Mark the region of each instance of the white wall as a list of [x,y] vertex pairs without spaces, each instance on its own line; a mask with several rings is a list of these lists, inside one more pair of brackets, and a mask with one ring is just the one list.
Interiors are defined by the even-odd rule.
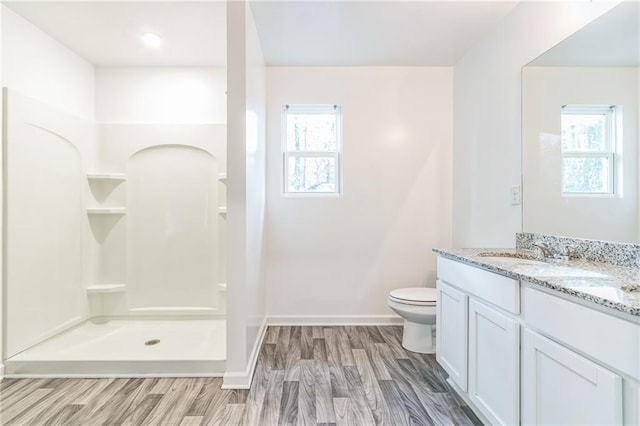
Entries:
[[264,319],[265,289],[263,271],[265,258],[264,247],[264,195],[265,191],[264,160],[265,141],[264,136],[265,68],[251,10],[248,4],[243,1],[227,3],[227,71],[228,96],[227,101],[228,120],[227,149],[227,209],[227,308],[228,312],[227,333],[227,369],[224,380],[224,387],[248,387],[251,382]]
[[585,2],[570,1],[566,2],[522,2],[487,36],[466,53],[454,68],[454,136],[453,159],[453,244],[457,247],[512,247],[515,243],[515,233],[522,230],[521,206],[510,204],[510,187],[520,185],[521,178],[521,67],[614,6],[618,1]]
[[[4,306],[4,290],[0,292],[0,342],[5,342],[4,331],[4,327],[3,318],[5,317]],[[5,368],[3,361],[5,357],[4,345],[0,345],[0,380],[3,380]],[[0,43],[0,87],[4,87],[4,83],[2,71],[3,65],[3,56],[2,43]],[[0,247],[0,276],[4,276],[4,243]],[[4,211],[5,207],[4,202],[4,196],[0,198],[0,223],[4,223]],[[4,176],[4,151],[0,155],[0,168],[2,172],[0,176]],[[2,25],[4,8],[0,7],[0,34],[1,36],[4,26]],[[4,120],[0,120],[0,134],[4,134]],[[5,231],[0,226],[0,238],[4,242],[5,235]],[[0,117],[4,117],[3,102],[0,102]],[[4,289],[4,279],[0,281],[0,287]],[[0,177],[3,188],[5,183],[3,177]]]
[[94,119],[94,66],[6,7],[2,5],[2,63],[3,85],[32,98],[48,104],[70,114],[87,119]]
[[103,123],[162,123],[166,124],[205,123],[226,123],[226,72],[224,68],[166,67],[97,67],[96,72],[96,121]]
[[[316,317],[320,315],[343,316],[355,315],[384,317],[393,314],[386,305],[388,291],[394,288],[416,286],[435,286],[435,258],[431,248],[451,246],[452,69],[445,67],[341,67],[268,68],[267,82],[268,245],[269,256],[267,310],[269,316],[291,315]],[[282,197],[280,188],[281,178],[280,124],[282,105],[290,103],[340,104],[343,112],[343,147],[344,192],[342,197]]]
[[[633,243],[637,243],[639,234],[638,189],[638,68],[627,67],[585,68],[555,67],[525,67],[523,73],[523,230],[529,232]],[[618,133],[622,138],[620,145],[616,147],[616,158],[615,196],[561,196],[562,166],[560,139],[560,119],[561,107],[566,104],[617,105],[621,126]]]
[[265,282],[266,254],[266,151],[265,135],[266,71],[260,44],[252,12],[247,2],[246,11],[247,24],[245,29],[246,39],[246,124],[246,180],[247,244],[246,251],[247,255],[246,272],[247,288],[244,296],[247,300],[247,321],[246,354],[250,357],[253,346],[259,337],[260,329],[265,316],[266,287]]

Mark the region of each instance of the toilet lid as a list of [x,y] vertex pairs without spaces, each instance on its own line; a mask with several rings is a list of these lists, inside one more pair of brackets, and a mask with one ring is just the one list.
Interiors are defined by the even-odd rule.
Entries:
[[403,288],[401,289],[397,289],[390,291],[389,296],[397,301],[412,304],[436,304],[436,288]]

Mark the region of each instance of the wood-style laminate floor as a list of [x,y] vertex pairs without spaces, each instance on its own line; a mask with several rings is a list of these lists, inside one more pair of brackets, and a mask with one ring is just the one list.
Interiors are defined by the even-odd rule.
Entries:
[[158,379],[6,379],[0,383],[0,424],[5,425],[233,425],[268,425],[291,424],[318,425],[435,425],[447,424],[464,425],[481,424],[471,411],[445,382],[446,374],[436,362],[434,356],[412,353],[401,348],[401,327],[301,327],[268,327],[259,358],[251,390],[238,391],[220,390],[221,378]]

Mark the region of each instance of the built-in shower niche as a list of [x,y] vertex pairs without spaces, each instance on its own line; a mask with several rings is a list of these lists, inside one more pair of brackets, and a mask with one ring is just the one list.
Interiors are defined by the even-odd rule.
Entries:
[[92,246],[94,253],[91,259],[95,262],[94,273],[86,288],[89,299],[92,317],[102,311],[103,295],[126,292],[126,248],[125,244],[126,232],[126,175],[122,173],[89,172],[86,176],[90,191],[88,206],[86,211],[93,240]]

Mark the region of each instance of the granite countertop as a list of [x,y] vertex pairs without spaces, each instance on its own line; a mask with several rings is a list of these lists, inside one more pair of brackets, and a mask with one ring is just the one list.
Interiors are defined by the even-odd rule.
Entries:
[[[559,260],[546,260],[542,263],[534,261],[540,259],[535,252],[528,250],[504,249],[437,249],[432,250],[443,257],[472,265],[519,280],[522,280],[554,290],[619,311],[635,316],[640,317],[640,269],[620,266],[581,259]],[[516,257],[499,258],[506,253]],[[487,257],[487,253],[495,254],[496,257]]]

